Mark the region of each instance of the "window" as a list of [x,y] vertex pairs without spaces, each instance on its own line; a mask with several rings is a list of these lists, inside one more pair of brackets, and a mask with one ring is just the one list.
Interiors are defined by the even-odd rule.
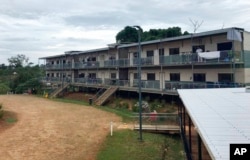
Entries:
[[233,82],[233,74],[229,73],[219,73],[218,76],[218,81],[221,82]]
[[232,42],[227,42],[223,43],[218,43],[217,46],[217,50],[220,51],[231,50],[232,48]]
[[134,73],[134,79],[138,79],[138,73]]
[[84,78],[85,76],[84,72],[83,74],[82,72],[80,75],[79,73],[79,78]]
[[148,51],[147,52],[147,57],[153,57],[154,55],[154,51],[152,50]]
[[169,55],[174,55],[179,54],[179,48],[170,48],[169,51]]
[[134,58],[137,58],[138,56],[138,52],[134,52],[133,55]]
[[54,61],[52,61],[51,63],[53,66],[54,62]]
[[159,54],[160,58],[162,56],[164,56],[164,48],[160,48],[159,50]]
[[198,49],[201,49],[203,53],[204,51],[205,53],[205,46],[203,45],[196,45],[198,46],[193,46],[192,48],[192,52],[195,53],[196,53],[197,48]]
[[155,80],[155,73],[147,73],[147,80]]
[[206,80],[206,75],[202,73],[197,73],[193,74],[193,81],[196,82],[205,82]]
[[109,60],[115,60],[116,59],[115,56],[111,56],[110,55]]
[[170,73],[170,81],[180,81],[180,73]]
[[111,73],[111,79],[116,79],[116,73]]
[[94,79],[96,78],[96,73],[89,73],[89,76],[87,77]]

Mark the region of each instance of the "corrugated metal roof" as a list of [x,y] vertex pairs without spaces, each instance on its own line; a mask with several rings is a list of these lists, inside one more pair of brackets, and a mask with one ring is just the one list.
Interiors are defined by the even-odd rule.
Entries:
[[88,50],[82,51],[66,51],[65,54],[63,54],[52,56],[38,58],[41,59],[47,59],[56,58],[65,57],[67,55],[74,55],[83,54],[97,52],[104,51],[108,51],[109,49],[109,47],[104,47],[106,48],[101,48]]
[[250,143],[250,126],[249,128],[250,120],[250,93],[246,93],[244,88],[227,88],[225,89],[186,89],[178,90],[178,92],[185,106],[185,107],[197,130],[212,159],[221,160],[228,160],[230,155],[229,150],[230,144],[237,143]]

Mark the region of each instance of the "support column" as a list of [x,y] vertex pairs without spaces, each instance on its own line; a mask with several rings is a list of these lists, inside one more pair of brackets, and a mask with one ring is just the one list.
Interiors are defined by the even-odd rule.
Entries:
[[192,154],[192,133],[191,120],[189,116],[189,146],[190,154]]
[[201,139],[198,133],[197,132],[198,144],[198,160],[202,160],[202,152],[201,143]]
[[185,126],[186,122],[186,114],[185,107],[183,107],[184,109],[184,113],[183,111],[184,119],[183,117],[184,122],[183,120],[184,128],[184,134],[186,137],[186,124]]

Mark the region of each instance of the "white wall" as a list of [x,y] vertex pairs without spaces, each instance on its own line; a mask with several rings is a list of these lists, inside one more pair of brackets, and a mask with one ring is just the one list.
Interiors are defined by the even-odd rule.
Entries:
[[250,32],[243,32],[244,40],[244,50],[250,50]]

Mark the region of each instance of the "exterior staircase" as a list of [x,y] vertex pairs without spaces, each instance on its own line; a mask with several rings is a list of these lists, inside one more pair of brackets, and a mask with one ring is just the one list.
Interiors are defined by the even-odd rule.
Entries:
[[54,98],[65,89],[71,84],[67,83],[66,84],[65,83],[63,87],[59,87],[50,94],[50,98]]
[[108,88],[104,93],[95,100],[95,104],[99,106],[100,106],[106,102],[111,95],[112,95],[117,91],[118,87],[117,86],[113,86],[109,88]]

